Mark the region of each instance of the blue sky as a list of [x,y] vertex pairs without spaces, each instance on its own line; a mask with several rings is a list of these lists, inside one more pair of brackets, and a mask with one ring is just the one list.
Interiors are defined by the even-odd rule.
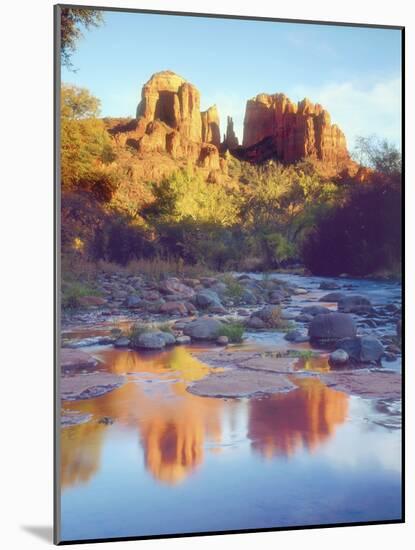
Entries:
[[227,114],[234,118],[236,132],[241,142],[246,100],[262,92],[269,93],[283,92],[295,101],[308,97],[311,101],[321,103],[331,113],[332,120],[344,130],[350,149],[356,136],[376,134],[400,145],[401,115],[401,38],[399,30],[346,27],[337,27],[291,23],[219,19],[118,12],[104,12],[105,26],[85,31],[72,60],[77,73],[62,69],[62,80],[86,87],[101,100],[103,116],[134,116],[142,86],[153,73],[167,69],[172,70],[197,86],[201,94],[201,110],[217,103],[224,133]]

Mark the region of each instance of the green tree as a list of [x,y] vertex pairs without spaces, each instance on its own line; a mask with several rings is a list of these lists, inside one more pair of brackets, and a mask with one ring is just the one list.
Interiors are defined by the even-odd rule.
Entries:
[[77,8],[61,7],[61,60],[63,65],[70,69],[74,69],[70,58],[75,51],[77,43],[83,36],[81,29],[83,27],[88,30],[92,27],[99,27],[103,22],[103,16],[101,11],[95,9],[76,7]]
[[88,90],[71,85],[63,84],[61,94],[61,182],[63,192],[82,190],[92,191],[98,199],[106,201],[110,199],[117,183],[117,175],[111,165],[114,158],[111,139],[105,127],[104,122],[96,117],[99,112],[100,101],[90,94]]
[[402,169],[402,159],[401,154],[397,147],[385,139],[379,139],[377,136],[373,135],[368,137],[359,136],[356,140],[356,144],[354,150],[354,156],[359,163],[369,167],[387,176],[395,178],[400,176]]

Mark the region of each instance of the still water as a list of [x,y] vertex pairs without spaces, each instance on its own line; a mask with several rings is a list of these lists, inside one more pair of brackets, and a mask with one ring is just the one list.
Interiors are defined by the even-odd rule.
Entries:
[[[105,370],[126,375],[128,381],[124,386],[99,398],[63,404],[65,409],[91,415],[89,422],[61,429],[61,501],[62,539],[104,538],[333,523],[399,519],[401,515],[401,433],[398,422],[393,421],[397,403],[381,403],[350,396],[329,388],[317,379],[301,379],[299,388],[288,393],[253,399],[221,399],[198,397],[185,391],[188,384],[207,375],[211,369],[189,354],[196,348],[177,347],[157,354],[98,348],[94,352]],[[114,422],[108,425],[98,421],[109,416]]]

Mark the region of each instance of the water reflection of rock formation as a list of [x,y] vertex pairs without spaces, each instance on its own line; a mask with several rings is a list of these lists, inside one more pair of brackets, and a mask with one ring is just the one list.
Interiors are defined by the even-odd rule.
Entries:
[[221,438],[221,415],[222,404],[221,400],[200,398],[186,392],[187,382],[201,378],[209,372],[209,368],[194,358],[183,348],[175,348],[170,351],[145,355],[127,351],[108,351],[103,358],[113,372],[125,374],[130,373],[131,381],[122,387],[99,398],[66,404],[68,408],[93,415],[93,420],[85,424],[64,429],[62,433],[61,457],[62,475],[62,488],[88,481],[98,470],[102,444],[107,427],[97,422],[100,417],[107,416],[115,420],[114,428],[118,425],[138,430],[143,451],[146,468],[160,482],[173,484],[182,481],[203,461],[205,441],[219,442]]
[[348,412],[348,396],[343,393],[330,389],[317,379],[310,378],[296,381],[300,388],[285,394],[274,395],[266,399],[250,401],[250,410],[248,435],[251,440],[253,448],[267,458],[280,455],[290,456],[302,448],[312,451],[333,436],[337,426],[345,422]]
[[93,423],[87,423],[63,429],[61,436],[61,488],[63,489],[76,485],[87,483],[95,474],[99,470],[101,451],[105,427],[101,424]]

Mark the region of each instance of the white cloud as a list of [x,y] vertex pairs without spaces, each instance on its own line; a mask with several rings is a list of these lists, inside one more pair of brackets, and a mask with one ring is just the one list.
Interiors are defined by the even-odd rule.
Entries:
[[381,138],[385,138],[400,146],[401,140],[401,79],[396,77],[391,79],[377,82],[371,86],[365,88],[354,82],[330,83],[320,87],[298,86],[293,89],[293,99],[298,100],[307,97],[313,102],[322,104],[331,114],[332,122],[338,124],[345,133],[349,148],[353,148],[355,138],[360,135],[367,136],[375,133]]

